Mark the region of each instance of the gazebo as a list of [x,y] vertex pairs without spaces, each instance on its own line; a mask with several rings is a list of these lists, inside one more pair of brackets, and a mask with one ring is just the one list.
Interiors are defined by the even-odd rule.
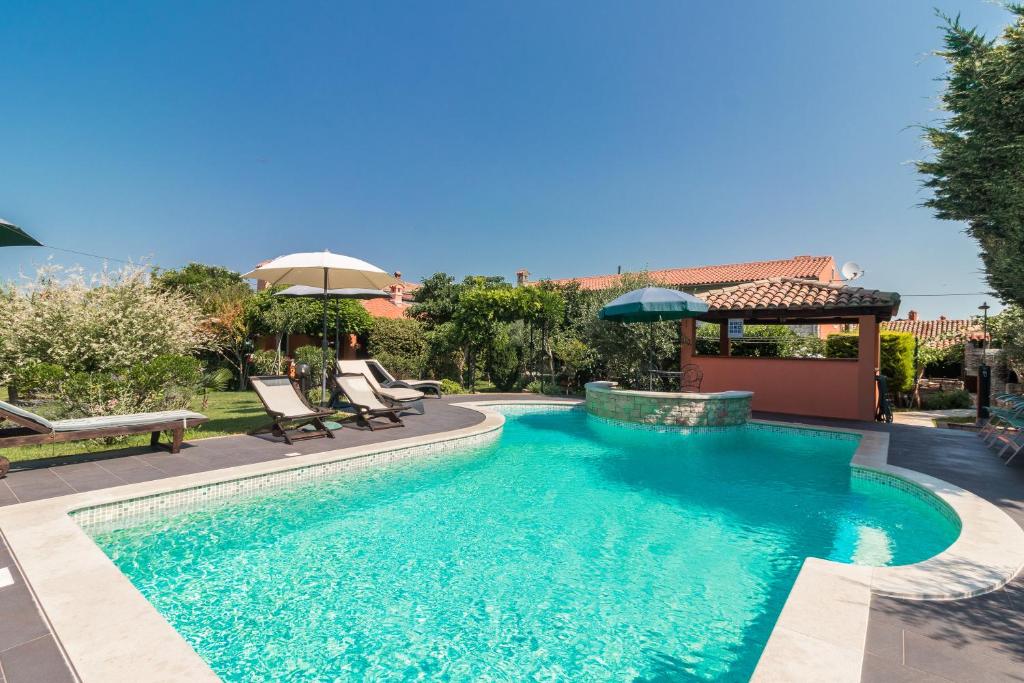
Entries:
[[[901,299],[897,293],[791,278],[772,278],[704,292],[700,296],[708,303],[709,311],[695,319],[720,324],[719,355],[696,354],[696,320],[682,320],[681,364],[694,363],[703,371],[703,392],[742,390],[753,392],[752,409],[758,411],[869,421],[874,419],[877,400],[875,377],[880,361],[880,322],[896,317]],[[857,359],[738,357],[730,356],[729,320],[755,324],[856,324],[859,338]]]

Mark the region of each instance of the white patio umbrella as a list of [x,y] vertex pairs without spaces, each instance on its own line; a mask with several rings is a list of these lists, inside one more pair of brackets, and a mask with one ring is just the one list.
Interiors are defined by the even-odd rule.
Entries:
[[326,395],[327,377],[327,338],[328,322],[327,313],[328,291],[335,289],[369,289],[382,290],[397,282],[396,278],[376,266],[362,260],[324,250],[323,252],[301,252],[278,257],[242,276],[262,280],[271,285],[285,284],[290,285],[303,285],[320,289],[324,296],[323,317],[321,402]]

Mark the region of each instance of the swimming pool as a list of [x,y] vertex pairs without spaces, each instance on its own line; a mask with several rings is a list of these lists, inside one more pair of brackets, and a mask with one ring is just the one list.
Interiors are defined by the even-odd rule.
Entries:
[[852,436],[755,426],[681,434],[627,428],[588,417],[581,410],[515,411],[495,443],[341,475],[335,478],[214,505],[126,528],[94,532],[95,541],[223,679],[227,681],[444,677],[451,679],[607,678],[743,680],[750,675],[806,555],[869,564],[909,564],[937,554],[956,538],[958,525],[934,503],[851,470],[848,463],[858,443]]

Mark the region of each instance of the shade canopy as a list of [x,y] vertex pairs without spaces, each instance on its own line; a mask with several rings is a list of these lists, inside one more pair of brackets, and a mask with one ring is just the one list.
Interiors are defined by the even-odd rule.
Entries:
[[325,296],[330,299],[364,299],[385,298],[391,296],[386,292],[380,289],[365,289],[357,288],[333,289],[325,291],[320,287],[315,287],[300,285],[295,285],[275,293],[275,296],[290,297],[313,297],[320,298]]
[[354,288],[382,290],[397,282],[397,279],[383,270],[365,261],[325,250],[321,252],[301,252],[278,257],[256,268],[242,277],[262,280],[271,285],[283,284],[316,287],[322,292],[325,290]]
[[598,314],[600,319],[618,322],[650,322],[674,320],[697,317],[709,311],[708,303],[697,297],[681,291],[656,287],[645,287],[627,293],[615,299],[603,307]]
[[0,219],[0,247],[19,246],[44,246],[20,228],[4,219]]

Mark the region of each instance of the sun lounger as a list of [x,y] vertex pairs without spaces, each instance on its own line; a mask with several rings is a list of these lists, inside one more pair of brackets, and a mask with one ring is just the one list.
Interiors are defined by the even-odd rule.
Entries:
[[[374,391],[367,378],[362,373],[343,373],[336,375],[335,380],[337,386],[355,410],[354,418],[357,423],[370,429],[397,427],[405,426],[398,414],[403,408],[385,405]],[[372,421],[378,418],[389,420],[387,424],[376,423]]]
[[361,360],[338,360],[337,365],[338,374],[360,374],[364,376],[377,395],[389,401],[400,404],[406,404],[415,402],[424,398],[424,392],[410,387],[385,387],[377,379],[367,361]]
[[441,397],[441,382],[437,380],[397,380],[378,360],[370,358],[365,361],[366,364],[379,372],[379,376],[385,378],[381,383],[384,388],[389,389],[393,388],[406,387],[434,395],[437,399]]
[[1000,458],[1004,459],[1006,465],[1010,465],[1014,460],[1024,449],[1024,422],[1018,422],[1018,427],[1014,430],[1005,430],[996,436],[994,443],[1003,445],[998,454]]
[[151,447],[161,447],[159,440],[161,432],[171,432],[170,452],[176,453],[180,451],[185,430],[208,421],[206,415],[186,410],[178,410],[70,419],[51,421],[36,414],[0,400],[0,417],[18,425],[12,428],[0,429],[0,448],[24,445],[46,444],[151,432]]
[[[324,425],[323,419],[334,414],[334,410],[311,407],[288,376],[280,376],[253,376],[248,379],[272,420],[272,424],[258,431],[269,430],[275,436],[283,438],[289,446],[295,441],[321,437],[334,438],[333,432]],[[302,430],[308,425],[312,425],[313,430]]]

